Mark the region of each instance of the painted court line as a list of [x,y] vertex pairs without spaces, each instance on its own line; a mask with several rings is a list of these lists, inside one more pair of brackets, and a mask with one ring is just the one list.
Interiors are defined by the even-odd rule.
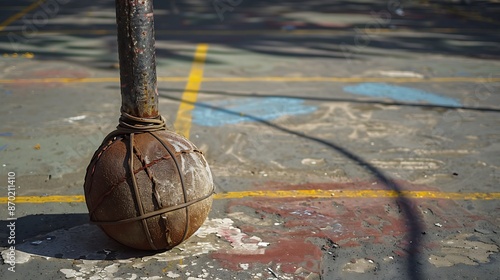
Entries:
[[39,6],[44,2],[47,0],[40,0],[33,3],[19,12],[13,15],[1,23],[0,24],[0,31],[2,31],[9,25],[22,17],[26,14],[33,10]]
[[[111,77],[89,78],[79,78],[63,77],[58,78],[44,78],[22,79],[0,79],[0,84],[4,83],[5,84],[28,84],[51,83],[61,83],[65,84],[82,83],[113,83],[121,81],[119,77]],[[186,77],[158,77],[156,81],[163,82],[184,82],[189,79]]]
[[174,125],[175,131],[189,139],[192,122],[192,111],[195,107],[195,103],[197,99],[198,94],[203,78],[203,72],[208,48],[208,44],[198,44],[195,54],[194,59],[185,90],[181,98],[184,102],[180,103],[176,118]]
[[[239,199],[252,197],[261,198],[330,198],[334,199],[347,198],[355,198],[359,199],[374,198],[391,198],[404,197],[418,199],[435,199],[458,200],[500,200],[500,192],[488,193],[482,193],[476,192],[472,193],[454,192],[422,191],[403,191],[399,192],[390,190],[283,190],[281,191],[278,190],[274,191],[249,191],[218,193],[214,194],[214,199],[220,200],[225,199]],[[19,196],[15,198],[14,203],[28,203],[32,204],[55,203],[83,203],[85,199],[83,195],[69,195],[65,196]],[[7,197],[0,197],[0,203],[6,203],[9,201]]]
[[479,83],[494,82],[500,82],[500,78],[462,77],[445,77],[423,78],[388,77],[219,77],[215,78],[205,77],[203,82],[278,82],[324,82],[347,83],[370,82],[404,83],[420,83],[437,82],[441,83],[452,82],[475,82]]
[[281,191],[252,191],[232,192],[215,194],[215,199],[231,199],[251,197],[276,198],[388,198],[405,197],[410,198],[433,199],[466,200],[493,200],[500,199],[500,193],[458,193],[448,192],[426,191],[403,191],[399,192],[390,190],[291,190]]
[[[469,83],[495,83],[500,82],[500,77],[492,77],[488,78],[480,77],[445,77],[423,78],[389,77],[203,77],[203,67],[206,54],[201,52],[204,48],[200,48],[200,53],[196,54],[202,60],[195,60],[189,77],[157,77],[158,82],[184,82],[188,81],[184,94],[192,93],[194,90],[198,91],[202,80],[205,82],[294,82],[317,82],[340,83],[354,83],[369,82],[392,83],[456,83],[460,82]],[[0,84],[29,84],[52,83],[72,84],[85,83],[102,83],[119,82],[119,77],[83,78],[78,78],[63,77],[59,78],[43,78],[21,79],[0,79]]]

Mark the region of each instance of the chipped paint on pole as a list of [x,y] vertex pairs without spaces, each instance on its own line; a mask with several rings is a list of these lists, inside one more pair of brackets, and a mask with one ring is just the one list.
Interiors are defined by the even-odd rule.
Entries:
[[140,1],[130,0],[116,0],[116,9],[118,37],[118,43],[120,66],[120,77],[122,101],[121,111],[137,117],[153,118],[158,116],[158,99],[155,54],[154,33],[153,0],[144,0]]

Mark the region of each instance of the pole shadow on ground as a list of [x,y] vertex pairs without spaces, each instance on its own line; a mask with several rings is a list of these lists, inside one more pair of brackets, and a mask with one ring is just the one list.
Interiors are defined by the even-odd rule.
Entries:
[[[421,217],[414,208],[415,203],[409,198],[401,195],[394,199],[401,209],[403,217],[408,227],[406,239],[408,246],[404,248],[407,253],[406,269],[410,279],[415,280],[425,279],[421,266],[422,261],[420,254],[422,246],[422,234],[424,231],[424,226]],[[384,185],[386,189],[400,193],[404,190],[402,187],[392,179],[360,156],[346,149],[340,145],[332,142],[296,131],[292,130],[255,116],[246,114],[246,117],[256,122],[287,134],[293,135],[316,143],[325,146],[334,151],[340,154],[347,159],[356,163],[374,176],[380,183]],[[229,115],[240,116],[240,112],[233,111],[228,109],[199,102],[190,102],[177,97],[161,93],[163,90],[159,90],[160,97],[179,102],[186,103],[222,112]]]

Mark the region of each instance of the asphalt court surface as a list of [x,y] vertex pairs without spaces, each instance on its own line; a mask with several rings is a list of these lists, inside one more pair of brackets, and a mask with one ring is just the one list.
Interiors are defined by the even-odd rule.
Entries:
[[[331,3],[316,1],[301,2],[232,1],[233,6],[220,10],[227,1],[156,1],[155,10],[158,86],[161,113],[165,116],[169,127],[188,137],[205,153],[214,176],[216,190],[214,206],[205,225],[189,240],[170,252],[157,253],[132,251],[108,239],[96,226],[89,224],[82,193],[85,168],[105,135],[117,125],[120,101],[113,1],[45,1],[3,1],[0,16],[0,82],[1,106],[0,150],[3,182],[7,182],[8,172],[16,172],[16,204],[14,216],[9,214],[7,189],[0,195],[2,228],[10,223],[9,217],[16,217],[16,273],[6,261],[0,268],[2,279],[32,279],[42,274],[57,279],[470,279],[494,279],[498,273],[499,228],[498,185],[500,175],[498,71],[498,2],[478,1],[469,6],[440,2],[342,1]],[[8,258],[8,230],[0,234],[4,260]]]

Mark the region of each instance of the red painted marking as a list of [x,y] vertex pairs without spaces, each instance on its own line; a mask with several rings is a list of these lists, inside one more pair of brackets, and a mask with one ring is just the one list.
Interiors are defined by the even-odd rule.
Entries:
[[[342,247],[353,247],[365,244],[385,244],[392,247],[395,254],[406,257],[409,242],[406,238],[411,223],[420,222],[424,234],[437,231],[453,231],[473,226],[478,219],[483,220],[488,218],[474,216],[451,200],[410,200],[405,209],[410,209],[418,221],[407,221],[399,202],[391,198],[365,198],[361,200],[354,198],[331,199],[327,198],[316,199],[272,198],[247,198],[233,200],[229,203],[227,213],[241,211],[242,207],[254,210],[245,213],[263,219],[281,223],[276,226],[258,226],[235,221],[237,227],[250,236],[256,236],[271,244],[265,249],[264,254],[256,255],[226,252],[220,251],[213,254],[214,258],[220,260],[222,265],[228,268],[238,270],[240,263],[281,264],[281,272],[292,273],[300,266],[312,272],[321,273],[322,247],[328,246],[328,239]],[[292,186],[279,183],[273,183],[256,188],[270,190],[317,189],[361,189],[388,189],[383,184],[370,182],[357,182],[355,183],[332,183],[297,185]],[[431,187],[397,182],[405,190],[437,190]],[[431,250],[436,244],[425,244],[421,250]],[[438,221],[442,224],[442,229],[433,225]]]
[[322,253],[320,248],[312,243],[304,240],[297,242],[296,238],[282,238],[277,240],[266,249],[265,254],[251,254],[247,255],[243,254],[233,254],[225,252],[217,252],[212,254],[213,257],[217,259],[227,268],[235,270],[241,270],[238,264],[247,263],[260,263],[264,264],[273,263],[281,263],[281,271],[287,273],[294,273],[300,266],[311,271],[319,271],[319,264],[316,260],[321,259]]

